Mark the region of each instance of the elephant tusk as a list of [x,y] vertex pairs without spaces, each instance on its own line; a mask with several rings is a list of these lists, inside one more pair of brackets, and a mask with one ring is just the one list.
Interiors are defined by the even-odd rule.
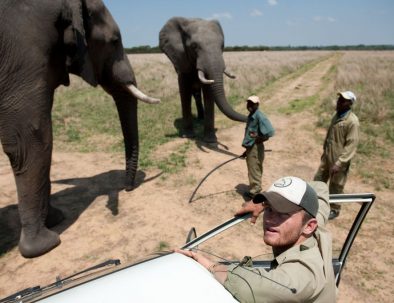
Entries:
[[237,77],[226,70],[224,72],[225,75],[232,79],[235,79]]
[[160,99],[153,98],[146,95],[142,92],[134,85],[132,85],[127,86],[127,87],[132,94],[138,99],[144,102],[151,104],[155,104],[160,103]]
[[214,83],[214,80],[210,80],[206,79],[204,74],[203,71],[199,70],[198,71],[198,76],[200,81],[204,84],[210,84]]

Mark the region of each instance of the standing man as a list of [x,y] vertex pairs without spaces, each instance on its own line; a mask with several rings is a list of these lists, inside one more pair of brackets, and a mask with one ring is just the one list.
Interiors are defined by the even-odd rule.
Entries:
[[[329,194],[340,194],[344,192],[344,188],[349,170],[351,160],[355,154],[359,140],[359,121],[357,117],[351,110],[352,106],[356,100],[356,96],[351,91],[339,92],[336,108],[336,112],[332,119],[324,142],[323,151],[319,168],[315,175],[314,180],[317,181],[329,182]],[[332,204],[329,219],[335,219],[340,213],[340,205]]]
[[[227,265],[216,263],[199,253],[182,250],[177,251],[195,260],[209,270],[214,277],[240,302],[320,302],[331,303],[335,302],[336,296],[335,280],[332,263],[332,242],[330,233],[324,230],[324,221],[319,219],[319,215],[324,217],[319,206],[319,197],[314,189],[310,185],[300,178],[289,176],[280,179],[273,183],[267,191],[255,196],[252,202],[245,203],[243,207],[237,214],[252,213],[252,224],[259,215],[263,212],[263,241],[271,247],[275,258],[271,263],[271,268],[267,270],[238,264]],[[318,184],[314,183],[318,188],[327,187],[325,183]],[[328,202],[328,191],[325,198]],[[328,204],[326,214],[328,214]]]
[[260,100],[258,96],[250,96],[246,101],[246,107],[249,112],[244,138],[242,144],[246,149],[242,156],[246,158],[249,182],[249,191],[245,193],[246,198],[252,199],[255,195],[261,191],[261,181],[263,172],[264,150],[264,142],[274,135],[274,130],[268,118],[259,110]]

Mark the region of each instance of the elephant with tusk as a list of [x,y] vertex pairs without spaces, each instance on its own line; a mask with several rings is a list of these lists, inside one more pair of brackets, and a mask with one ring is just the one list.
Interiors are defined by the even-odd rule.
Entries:
[[173,64],[178,76],[178,82],[182,108],[183,124],[183,137],[194,137],[194,133],[192,121],[191,98],[196,92],[202,90],[204,99],[204,141],[211,143],[217,142],[217,138],[215,134],[214,119],[214,103],[229,118],[236,121],[247,122],[247,117],[235,111],[228,103],[225,94],[223,83],[223,74],[231,78],[236,78],[230,72],[226,70],[223,57],[224,37],[222,29],[220,25],[217,21],[211,21],[200,19],[188,19],[180,17],[173,17],[163,26],[159,34],[159,47],[168,57]]
[[50,174],[52,147],[52,133],[51,112],[55,89],[60,85],[69,85],[69,73],[77,75],[93,86],[99,85],[114,98],[117,109],[124,138],[126,165],[126,191],[133,188],[137,169],[139,149],[137,114],[137,99],[150,103],[158,103],[160,100],[147,96],[138,89],[133,70],[124,51],[119,28],[108,10],[101,0],[39,0],[31,1],[15,0],[0,2],[0,108],[0,138],[4,152],[7,154],[14,173],[17,188],[19,213],[21,222],[21,234],[19,244],[19,250],[24,257],[36,257],[44,254],[60,244],[59,235],[47,228],[55,225],[64,218],[61,211],[50,207]]

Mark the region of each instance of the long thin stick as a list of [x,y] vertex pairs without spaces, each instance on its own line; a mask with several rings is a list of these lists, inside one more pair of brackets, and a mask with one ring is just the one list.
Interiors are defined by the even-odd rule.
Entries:
[[208,177],[210,175],[215,171],[224,165],[232,161],[242,157],[242,155],[238,156],[237,156],[226,161],[217,166],[213,169],[203,178],[195,189],[191,196],[189,200],[189,203],[191,203],[194,197],[194,196],[199,188],[202,184]]
[[[241,158],[242,158],[242,155],[241,155],[230,159],[217,166],[208,173],[200,182],[193,192],[189,200],[189,203],[191,203],[197,191],[202,184],[208,177],[210,175],[215,171],[226,164],[236,159]],[[269,149],[266,149],[265,152],[270,152],[273,150]]]

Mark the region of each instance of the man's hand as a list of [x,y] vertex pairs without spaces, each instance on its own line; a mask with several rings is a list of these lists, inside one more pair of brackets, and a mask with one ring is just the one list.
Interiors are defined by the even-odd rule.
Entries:
[[333,175],[337,173],[341,170],[341,167],[335,164],[331,167],[330,171],[330,175]]
[[256,138],[258,136],[257,132],[251,131],[250,130],[249,135],[251,138]]
[[196,253],[190,250],[186,250],[176,249],[174,251],[182,254],[193,259],[199,263],[212,273],[217,280],[218,281],[223,285],[227,278],[227,266],[214,262],[198,253]]
[[235,215],[242,215],[248,213],[252,213],[251,221],[249,221],[253,224],[255,224],[258,217],[263,211],[264,210],[264,206],[263,203],[260,203],[256,204],[252,202],[247,202],[243,204],[241,209],[236,212]]
[[245,159],[247,156],[247,150],[245,150],[241,156],[240,154],[240,158],[241,158]]
[[187,250],[175,249],[175,252],[180,253],[184,255],[193,259],[208,269],[214,262],[205,257],[198,253],[196,253],[190,250]]

